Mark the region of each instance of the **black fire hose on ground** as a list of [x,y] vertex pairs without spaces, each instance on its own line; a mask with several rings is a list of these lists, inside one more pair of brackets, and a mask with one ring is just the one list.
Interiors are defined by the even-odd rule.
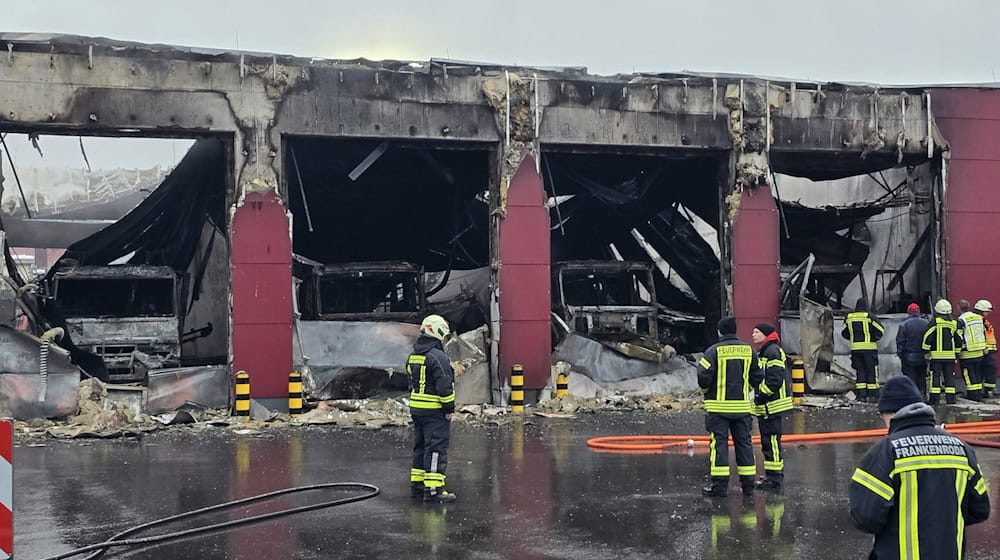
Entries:
[[[376,486],[364,483],[325,483],[284,489],[202,508],[153,521],[130,528],[117,534],[105,541],[46,558],[45,560],[60,560],[91,552],[84,560],[96,559],[110,549],[120,547],[139,547],[250,524],[267,520],[325,508],[349,504],[373,498],[380,494],[381,490]],[[123,538],[149,528],[192,517],[252,503],[262,502],[276,497],[303,492],[334,488],[367,490],[365,493],[325,502],[276,511],[255,516],[198,527],[161,535],[123,540]]]

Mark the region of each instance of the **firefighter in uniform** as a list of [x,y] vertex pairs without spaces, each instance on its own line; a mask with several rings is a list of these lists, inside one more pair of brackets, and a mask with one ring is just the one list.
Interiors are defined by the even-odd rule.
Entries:
[[958,560],[963,559],[965,526],[985,521],[989,517],[990,507],[986,481],[980,470],[973,449],[958,438],[936,427],[933,408],[924,404],[912,380],[902,375],[888,380],[879,403],[879,411],[888,426],[888,434],[867,452],[852,477],[849,489],[850,515],[858,529],[875,535],[873,551],[868,558],[910,560],[928,559],[941,560]]
[[959,363],[966,386],[966,398],[975,401],[981,401],[983,388],[981,372],[983,357],[986,351],[986,342],[985,327],[982,316],[970,310],[969,301],[961,300],[959,305],[962,313],[957,320],[957,331],[962,340],[961,348],[958,354]]
[[877,344],[884,334],[884,328],[879,321],[868,312],[868,306],[864,298],[859,298],[856,304],[855,311],[847,315],[842,328],[841,335],[850,342],[851,357],[852,365],[856,372],[856,392],[859,401],[863,402],[867,400],[873,402],[877,401],[879,392],[878,363],[878,355]]
[[755,390],[755,403],[753,414],[757,416],[764,462],[764,476],[754,484],[756,488],[766,491],[780,491],[783,481],[783,457],[781,443],[783,417],[793,408],[791,393],[791,376],[786,363],[787,357],[780,345],[780,338],[774,327],[766,323],[757,324],[752,332],[752,341],[759,346],[759,364],[764,373],[764,380]]
[[410,387],[410,408],[414,429],[414,444],[411,471],[411,495],[431,503],[445,503],[455,501],[456,495],[444,490],[450,433],[450,417],[454,409],[454,374],[450,361],[443,350],[442,342],[450,333],[450,327],[445,319],[437,315],[430,315],[423,320],[420,327],[420,334],[406,365]]
[[984,328],[986,344],[986,348],[981,365],[981,376],[983,387],[983,398],[992,398],[996,385],[996,361],[997,343],[994,329],[991,323],[987,318],[992,310],[992,305],[990,301],[986,300],[978,300],[974,306],[974,310],[983,317]]
[[736,320],[732,317],[724,317],[718,322],[719,342],[705,350],[704,356],[700,361],[697,375],[699,385],[704,395],[706,415],[706,429],[710,434],[710,485],[702,489],[703,494],[709,496],[726,496],[730,473],[728,443],[731,432],[735,449],[738,474],[744,496],[752,496],[756,471],[751,437],[752,409],[749,393],[750,387],[759,387],[764,378],[756,353],[750,345],[739,341],[736,335]]
[[898,328],[896,339],[896,351],[901,363],[902,373],[914,381],[922,395],[926,395],[928,371],[923,348],[923,337],[929,327],[929,321],[920,315],[920,308],[918,304],[912,302],[907,309],[907,317]]
[[930,365],[929,404],[935,405],[939,404],[942,391],[945,395],[946,403],[953,405],[956,401],[956,392],[954,378],[955,360],[962,341],[957,331],[957,322],[951,316],[952,306],[946,299],[940,299],[934,306],[935,316],[928,329],[923,336],[922,343],[922,349],[930,354]]

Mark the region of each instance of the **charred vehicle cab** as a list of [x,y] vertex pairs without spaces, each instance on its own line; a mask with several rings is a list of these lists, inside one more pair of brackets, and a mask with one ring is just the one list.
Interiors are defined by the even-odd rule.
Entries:
[[553,265],[553,309],[565,322],[572,331],[597,338],[625,339],[637,337],[658,340],[657,321],[658,311],[651,265],[639,262],[601,261],[565,261]]
[[55,272],[49,281],[47,293],[54,300],[65,319],[69,334],[75,345],[102,358],[112,382],[143,381],[149,368],[180,366],[181,330],[178,277],[171,268],[162,266],[132,265],[107,266],[79,266]]
[[302,318],[306,320],[335,321],[393,321],[407,323],[419,323],[426,305],[422,269],[414,264],[403,262],[371,262],[322,265],[298,258],[296,277],[300,280],[299,295]]

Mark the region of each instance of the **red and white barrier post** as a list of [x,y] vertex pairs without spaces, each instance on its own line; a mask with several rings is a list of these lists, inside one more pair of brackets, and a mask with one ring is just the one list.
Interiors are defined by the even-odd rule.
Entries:
[[12,419],[0,419],[0,560],[10,559],[13,555],[13,469],[12,462],[13,432]]

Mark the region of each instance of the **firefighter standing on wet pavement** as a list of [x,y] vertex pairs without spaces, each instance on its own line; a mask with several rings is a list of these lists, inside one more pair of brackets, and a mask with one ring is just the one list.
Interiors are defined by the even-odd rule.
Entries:
[[927,364],[925,360],[925,353],[922,347],[924,336],[929,327],[929,321],[920,315],[920,308],[918,304],[912,302],[907,309],[907,318],[902,322],[897,331],[896,341],[896,351],[901,363],[902,373],[913,380],[921,394],[927,396]]
[[787,357],[780,345],[779,334],[771,324],[762,323],[755,326],[752,332],[752,341],[759,346],[759,367],[764,371],[764,380],[755,390],[753,414],[757,417],[764,460],[764,477],[755,482],[755,487],[761,490],[778,492],[783,485],[783,456],[781,442],[783,417],[793,409],[791,390],[791,376],[787,364]]
[[982,360],[980,369],[983,389],[982,394],[983,398],[992,398],[996,387],[996,371],[997,367],[996,363],[997,343],[995,333],[993,326],[987,317],[992,310],[992,305],[990,301],[981,298],[974,306],[974,310],[983,317],[984,328],[986,344],[986,349]]
[[914,383],[908,377],[898,376],[887,381],[878,405],[879,411],[888,427],[888,434],[868,451],[853,474],[849,488],[850,516],[858,528],[875,536],[873,550],[868,558],[911,560],[959,560],[965,556],[965,526],[985,521],[991,514],[987,483],[980,470],[973,449],[960,439],[936,427],[933,409],[924,403]]
[[983,382],[981,373],[982,363],[987,347],[984,321],[981,315],[971,310],[969,302],[963,299],[959,304],[960,309],[963,313],[957,318],[957,331],[962,340],[962,344],[958,354],[959,364],[966,386],[965,398],[976,401],[982,401]]
[[851,358],[852,364],[856,372],[856,391],[858,400],[862,402],[867,401],[876,402],[879,396],[878,357],[877,344],[884,334],[884,328],[878,320],[869,313],[867,303],[864,298],[859,298],[856,303],[855,311],[847,315],[842,328],[841,335],[850,342]]
[[450,333],[450,327],[445,319],[437,315],[430,315],[423,320],[419,329],[420,334],[408,359],[406,368],[409,376],[410,394],[410,408],[414,429],[414,442],[411,472],[411,495],[429,503],[445,503],[455,501],[456,495],[444,489],[450,436],[450,417],[455,407],[454,374],[450,361],[443,350],[443,341]]
[[961,338],[957,332],[957,321],[952,318],[952,306],[946,299],[940,299],[934,306],[934,316],[922,339],[922,350],[929,353],[930,361],[930,382],[928,403],[934,405],[939,404],[941,393],[944,392],[946,403],[953,405],[956,401],[956,393],[954,377],[955,362],[958,350],[961,346]]
[[702,489],[703,494],[709,496],[726,496],[728,492],[728,482],[730,474],[728,442],[731,433],[735,450],[738,474],[744,495],[752,495],[756,471],[751,436],[752,416],[752,403],[749,396],[749,389],[759,387],[764,380],[764,374],[759,365],[757,354],[749,344],[740,341],[736,336],[737,328],[734,317],[723,317],[718,324],[719,342],[705,350],[704,356],[700,361],[697,376],[699,385],[703,393],[706,413],[706,429],[710,434],[710,485]]

